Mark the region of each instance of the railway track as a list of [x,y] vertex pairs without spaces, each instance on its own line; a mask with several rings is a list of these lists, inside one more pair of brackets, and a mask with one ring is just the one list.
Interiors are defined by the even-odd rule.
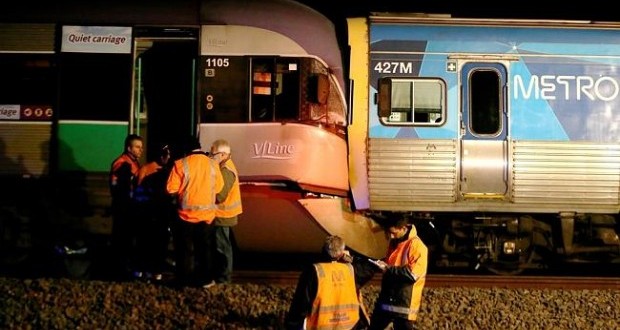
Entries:
[[[481,275],[428,275],[426,281],[426,287],[467,287],[490,288],[494,287],[508,289],[551,289],[555,290],[559,289],[574,290],[620,290],[620,277],[573,277],[551,276],[503,276]],[[291,271],[262,271],[242,270],[236,271],[233,275],[233,282],[243,284],[247,283],[281,285],[295,285],[299,276],[299,272]],[[377,274],[370,282],[369,285],[380,285],[381,275]]]

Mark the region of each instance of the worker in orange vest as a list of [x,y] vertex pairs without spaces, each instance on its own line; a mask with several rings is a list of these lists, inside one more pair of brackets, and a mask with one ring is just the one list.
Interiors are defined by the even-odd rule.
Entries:
[[383,273],[380,293],[375,303],[370,324],[370,329],[384,329],[392,322],[394,330],[407,329],[414,329],[421,303],[422,293],[425,283],[428,259],[428,250],[426,246],[417,234],[417,230],[413,224],[409,224],[407,218],[389,219],[385,226],[386,233],[389,238],[388,250],[385,259],[377,261],[377,265]]
[[220,170],[219,161],[209,157],[206,153],[201,150],[201,146],[198,140],[192,136],[185,144],[186,155],[174,162],[166,186],[166,191],[176,197],[178,217],[175,228],[175,245],[177,268],[177,281],[182,285],[191,285],[204,286],[210,282],[208,271],[210,261],[207,243],[210,227],[216,215],[216,194],[220,192],[224,186],[224,181]]
[[231,227],[238,223],[238,215],[242,213],[242,205],[239,181],[239,175],[235,165],[231,157],[231,147],[228,141],[222,139],[218,139],[212,143],[210,150],[210,156],[220,162],[220,167],[224,181],[224,187],[216,196],[217,205],[216,212],[216,217],[213,223],[211,235],[208,241],[212,255],[212,262],[211,267],[213,280],[207,287],[217,284],[227,283],[231,282],[233,263],[233,248]]
[[135,217],[134,191],[136,186],[137,176],[141,165],[139,160],[143,152],[143,138],[135,134],[130,134],[125,139],[123,153],[112,162],[109,174],[109,186],[111,195],[112,229],[112,247],[114,266],[117,275],[122,277],[129,276],[134,249],[133,242],[137,231]]

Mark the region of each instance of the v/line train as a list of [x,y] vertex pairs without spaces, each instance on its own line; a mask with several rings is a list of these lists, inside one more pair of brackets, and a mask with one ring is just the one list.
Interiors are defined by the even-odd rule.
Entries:
[[244,212],[233,232],[239,249],[269,252],[317,252],[326,233],[341,234],[353,250],[372,257],[382,257],[387,244],[379,223],[386,217],[405,217],[413,221],[430,249],[433,266],[479,266],[498,273],[514,273],[560,261],[591,262],[619,262],[620,154],[619,104],[620,24],[572,21],[461,19],[442,16],[387,14],[346,19],[346,46],[331,21],[312,9],[288,0],[251,2],[207,1],[163,9],[167,16],[150,7],[139,17],[130,13],[111,18],[100,12],[86,17],[70,6],[52,15],[1,24],[0,69],[7,78],[2,80],[0,103],[0,139],[4,142],[2,174],[52,179],[54,195],[67,203],[41,202],[51,219],[104,231],[109,227],[107,173],[111,160],[121,152],[122,140],[129,131],[145,136],[148,159],[163,142],[173,145],[189,133],[199,136],[204,148],[217,138],[229,139],[241,178]]

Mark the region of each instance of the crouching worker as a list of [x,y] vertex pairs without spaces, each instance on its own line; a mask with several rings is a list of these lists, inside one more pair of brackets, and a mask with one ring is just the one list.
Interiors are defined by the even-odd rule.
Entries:
[[353,259],[346,249],[344,240],[338,236],[327,236],[322,251],[322,261],[314,264],[301,273],[289,310],[284,320],[286,329],[360,329],[365,327],[368,323],[363,306],[360,302],[359,288],[372,277],[372,271],[363,278],[357,277],[352,263]]

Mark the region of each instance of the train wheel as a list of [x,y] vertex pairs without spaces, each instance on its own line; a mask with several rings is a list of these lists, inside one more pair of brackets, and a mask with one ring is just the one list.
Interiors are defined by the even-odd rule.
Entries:
[[[494,274],[501,275],[517,275],[523,273],[524,270],[530,268],[535,256],[535,252],[531,245],[531,240],[526,238],[517,239],[510,239],[494,233],[486,233],[486,245],[484,254],[479,258],[479,262],[477,268],[483,268]],[[513,248],[513,253],[506,253],[503,246],[508,242],[520,242],[515,244],[519,248]]]

